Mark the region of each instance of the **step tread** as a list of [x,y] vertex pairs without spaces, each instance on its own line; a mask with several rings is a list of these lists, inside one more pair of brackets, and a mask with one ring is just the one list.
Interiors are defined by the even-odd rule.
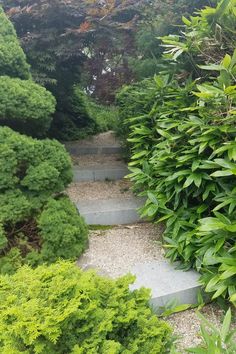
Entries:
[[116,154],[120,153],[120,154],[124,151],[123,147],[122,147],[118,145],[110,146],[111,145],[97,146],[89,146],[77,145],[72,145],[66,144],[65,146],[68,152],[73,155],[94,155],[99,154],[97,155],[106,154]]
[[130,286],[131,290],[137,289],[141,287],[145,287],[151,289],[151,304],[155,307],[165,306],[169,301],[174,300],[179,304],[196,304],[198,292],[200,288],[199,280],[200,274],[193,270],[185,271],[176,269],[177,264],[170,264],[168,261],[162,260],[160,261],[154,261],[146,263],[141,263],[137,264],[131,269],[131,273],[136,276],[136,280],[133,285]]

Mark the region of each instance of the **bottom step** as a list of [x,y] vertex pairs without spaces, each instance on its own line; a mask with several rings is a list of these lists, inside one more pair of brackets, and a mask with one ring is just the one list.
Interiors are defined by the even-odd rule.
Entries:
[[94,200],[82,201],[77,204],[77,207],[80,213],[85,219],[86,223],[90,225],[110,225],[129,224],[139,222],[141,221],[140,217],[138,214],[137,209],[143,205],[143,199],[129,198],[131,199],[116,199],[98,200]]
[[200,276],[195,270],[186,271],[175,269],[176,265],[171,264],[166,261],[153,261],[148,263],[141,263],[136,265],[131,269],[131,273],[135,275],[136,279],[135,283],[130,286],[131,290],[137,289],[141,287],[145,287],[151,289],[151,305],[154,309],[154,311],[159,312],[158,308],[166,306],[170,301],[176,301],[176,305],[187,304],[195,305],[197,302],[198,293],[201,288],[198,281]]

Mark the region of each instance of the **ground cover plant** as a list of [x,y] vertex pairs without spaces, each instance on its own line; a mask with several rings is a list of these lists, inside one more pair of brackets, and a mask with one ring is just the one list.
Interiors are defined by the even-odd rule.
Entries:
[[[214,8],[207,7],[189,19],[183,18],[184,27],[182,35],[163,37],[163,44],[166,50],[163,60],[165,67],[163,74],[155,77],[156,92],[155,101],[149,113],[126,119],[130,134],[129,141],[132,146],[131,178],[135,183],[135,190],[148,198],[142,212],[142,216],[157,221],[166,220],[166,229],[164,235],[166,254],[172,261],[181,260],[185,269],[193,267],[202,273],[201,281],[206,291],[211,293],[214,300],[220,296],[236,302],[236,206],[235,191],[236,187],[235,176],[236,167],[235,142],[236,129],[235,124],[236,87],[235,83],[236,71],[236,46],[234,33],[236,21],[235,12],[235,1],[223,0]],[[153,103],[153,95],[149,101]]]
[[131,292],[128,285],[134,280],[132,276],[128,276],[115,280],[103,278],[92,271],[83,272],[72,263],[62,261],[47,267],[43,265],[33,270],[28,266],[23,267],[12,276],[0,276],[0,345],[1,353],[74,353],[105,353],[141,353],[168,353],[170,349],[171,331],[167,324],[156,317],[148,306],[149,290],[142,289]]

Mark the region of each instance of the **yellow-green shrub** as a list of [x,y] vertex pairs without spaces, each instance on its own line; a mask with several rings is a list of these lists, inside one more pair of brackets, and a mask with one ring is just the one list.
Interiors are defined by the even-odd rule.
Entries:
[[140,354],[159,353],[163,354],[168,352],[171,333],[169,326],[154,315],[148,305],[149,291],[144,288],[133,292],[129,291],[129,285],[133,280],[133,276],[127,276],[116,280],[112,280],[100,277],[91,271],[83,272],[74,265],[68,262],[59,262],[48,267],[40,266],[34,270],[25,266],[12,276],[0,276],[0,351],[4,354],[10,353],[67,354],[116,354],[120,353],[129,354],[135,353]]

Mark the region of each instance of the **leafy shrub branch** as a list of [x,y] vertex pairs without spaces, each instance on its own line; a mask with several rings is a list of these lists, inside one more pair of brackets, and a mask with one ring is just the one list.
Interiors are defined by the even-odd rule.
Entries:
[[[216,8],[205,8],[189,20],[184,18],[185,28],[181,37],[168,36],[162,39],[166,49],[163,59],[166,68],[164,73],[154,78],[156,89],[154,104],[152,94],[148,100],[153,105],[149,112],[139,116],[128,118],[125,123],[130,133],[128,140],[132,147],[131,170],[130,178],[135,182],[135,190],[148,198],[142,210],[142,216],[157,221],[166,221],[166,229],[164,235],[166,254],[172,261],[181,260],[186,269],[193,267],[202,273],[201,281],[206,291],[212,293],[213,299],[221,296],[235,302],[236,298],[236,145],[235,137],[236,133],[235,121],[236,109],[236,59],[235,40],[230,34],[235,30],[236,16],[235,1],[225,0],[219,3]],[[217,31],[220,31],[222,37],[220,41],[216,40]],[[207,57],[207,49],[213,43],[210,49],[211,55]],[[174,75],[167,74],[169,68]],[[123,94],[124,102],[128,100]]]

